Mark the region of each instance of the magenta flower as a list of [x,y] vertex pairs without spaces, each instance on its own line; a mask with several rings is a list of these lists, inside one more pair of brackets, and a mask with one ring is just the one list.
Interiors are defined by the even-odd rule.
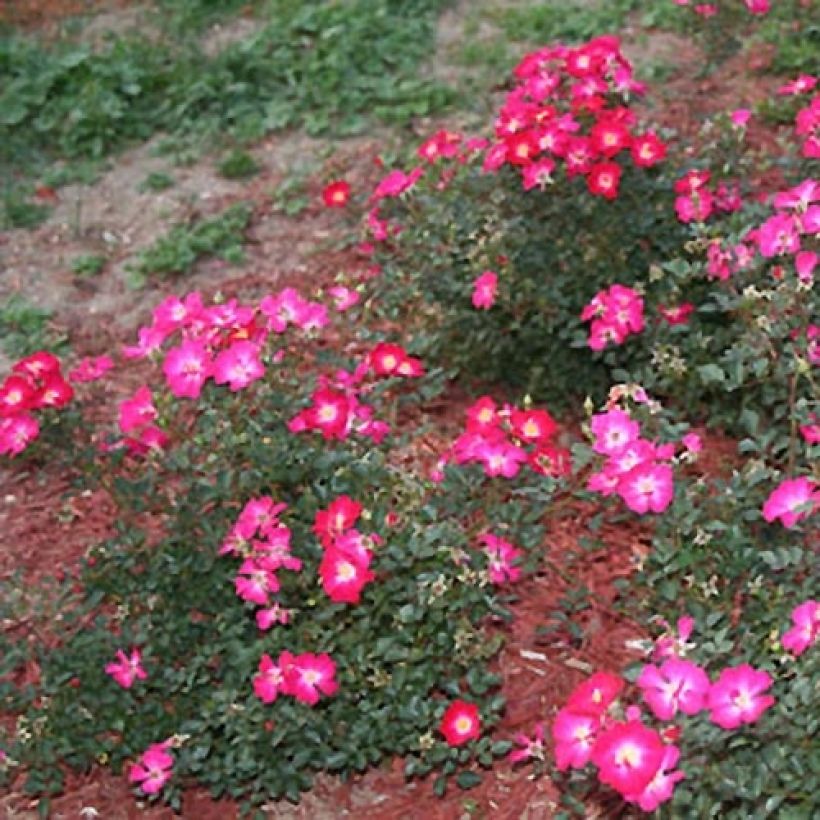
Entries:
[[263,606],[267,606],[269,602],[269,594],[279,591],[280,586],[275,574],[253,559],[246,559],[240,567],[239,572],[234,581],[237,595],[244,600]]
[[766,15],[770,9],[770,0],[744,0],[747,9],[751,14],[758,15]]
[[239,341],[233,343],[230,347],[220,352],[213,363],[213,371],[214,379],[217,384],[228,384],[231,392],[237,392],[264,376],[265,370],[259,358],[259,349],[256,344],[248,341]]
[[616,722],[602,732],[595,743],[591,757],[592,762],[599,767],[599,779],[625,796],[640,794],[645,790],[661,767],[665,754],[665,747],[658,733],[637,721]]
[[774,683],[768,673],[756,670],[747,664],[743,665],[724,669],[709,691],[708,704],[711,721],[725,729],[735,729],[742,725],[756,722],[765,710],[775,703],[775,699],[771,696],[762,694]]
[[148,327],[141,327],[138,332],[138,344],[133,346],[124,346],[121,353],[127,358],[145,358],[155,351],[159,350],[167,335],[166,332],[153,326]]
[[511,763],[516,763],[534,759],[543,761],[545,753],[544,740],[544,735],[545,727],[543,723],[537,723],[534,728],[534,734],[532,738],[522,733],[516,734],[514,738],[515,743],[521,748],[514,749],[510,751],[508,758]]
[[764,519],[770,523],[779,518],[782,524],[787,528],[792,528],[801,519],[811,514],[820,502],[820,491],[816,490],[812,479],[805,477],[783,481],[768,497],[762,509]]
[[677,634],[671,633],[671,627],[664,622],[668,632],[657,639],[654,651],[655,657],[663,659],[680,657],[684,654],[687,648],[687,643],[692,633],[695,622],[693,618],[689,616],[684,616],[679,618],[676,624]]
[[779,213],[766,220],[759,228],[757,232],[757,241],[760,252],[765,258],[771,258],[783,254],[793,254],[800,250],[799,221],[793,216]]
[[497,292],[498,275],[488,269],[473,281],[472,305],[477,309],[489,309],[494,304]]
[[105,672],[111,676],[121,687],[128,689],[132,686],[136,679],[145,680],[147,675],[141,664],[141,655],[139,649],[133,649],[129,657],[122,650],[118,650],[116,656],[116,662],[109,663],[105,667]]
[[600,719],[618,697],[624,686],[624,682],[621,677],[607,672],[596,672],[588,679],[577,686],[573,691],[568,699],[566,708],[574,712],[592,715]]
[[503,476],[507,478],[513,478],[519,472],[521,464],[527,462],[527,454],[523,449],[504,441],[495,441],[483,440],[476,449],[475,456],[483,465],[485,474],[489,477]]
[[338,689],[338,683],[335,679],[336,665],[327,653],[317,655],[310,653],[305,653],[294,657],[289,664],[285,665],[280,660],[285,676],[286,691],[300,701],[314,706],[320,700],[320,693],[329,696],[333,695]]
[[555,162],[549,158],[543,158],[524,167],[522,176],[524,190],[530,190],[537,187],[543,190],[550,184],[554,182],[552,174],[555,169]]
[[119,425],[122,432],[127,433],[152,422],[157,418],[157,411],[153,404],[152,395],[148,386],[142,385],[131,398],[119,403]]
[[[793,188],[777,193],[773,201],[774,207],[778,209],[792,209],[800,211],[804,211],[808,209],[809,205],[820,198],[820,183],[813,179],[806,179]],[[815,82],[814,78],[810,78]]]
[[142,791],[146,794],[154,794],[160,791],[171,776],[171,771],[174,761],[172,756],[167,752],[168,741],[152,745],[143,754],[138,763],[132,764],[129,775],[130,782],[139,784]]
[[7,454],[13,456],[22,452],[33,441],[38,437],[40,430],[37,420],[30,415],[24,414],[0,419],[0,455]]
[[710,689],[710,681],[704,670],[693,663],[675,658],[670,658],[659,668],[654,665],[645,665],[637,681],[646,702],[655,716],[661,720],[672,720],[679,711],[692,716],[704,708]]
[[274,663],[269,655],[264,654],[260,660],[257,674],[253,680],[254,693],[264,704],[273,703],[284,688],[285,682],[284,672],[281,665],[284,657],[285,662],[289,661],[291,657],[289,653],[283,652],[278,665]]
[[653,777],[640,794],[624,795],[628,802],[637,803],[644,812],[653,812],[661,804],[671,799],[676,784],[686,776],[682,771],[673,771],[680,757],[680,752],[678,748],[672,745],[666,745],[661,764]]
[[291,612],[281,607],[279,603],[274,603],[270,608],[257,610],[255,618],[258,628],[263,631],[270,629],[273,624],[278,623],[285,625],[289,622]]
[[781,637],[782,646],[796,656],[799,656],[816,641],[820,630],[820,602],[813,600],[808,600],[795,608],[791,615],[793,626]]
[[349,309],[358,303],[360,299],[360,294],[355,290],[350,289],[344,286],[334,286],[328,290],[334,301],[334,306],[337,311],[343,312]]
[[638,422],[631,419],[627,413],[618,409],[612,409],[605,413],[593,415],[591,420],[590,427],[595,439],[592,449],[597,453],[605,455],[613,455],[621,450],[626,445],[639,437],[640,433],[640,426]]
[[669,465],[661,464],[641,463],[628,472],[619,483],[618,492],[631,510],[639,514],[644,514],[650,511],[657,513],[663,512],[670,504],[674,496],[673,471]]
[[560,771],[564,771],[568,768],[582,768],[589,762],[598,732],[600,728],[600,718],[592,715],[575,712],[568,708],[563,708],[557,714],[552,727],[552,733],[555,753],[556,765]]
[[523,555],[522,551],[514,547],[512,543],[490,533],[483,533],[477,538],[483,546],[488,557],[488,570],[491,583],[499,584],[518,581],[521,576],[521,568],[515,564]]
[[68,379],[73,382],[78,383],[83,383],[92,382],[98,380],[109,370],[113,367],[113,360],[107,356],[93,357],[95,358],[87,357],[82,359],[68,374]]
[[362,560],[362,553],[343,547],[340,540],[326,549],[318,570],[323,588],[331,600],[338,603],[359,604],[363,588],[375,579],[375,575],[369,570],[371,554],[365,550],[366,559]]
[[178,398],[186,397],[194,399],[198,398],[205,382],[212,372],[212,364],[209,353],[202,342],[189,339],[168,351],[163,365],[163,369],[171,392]]

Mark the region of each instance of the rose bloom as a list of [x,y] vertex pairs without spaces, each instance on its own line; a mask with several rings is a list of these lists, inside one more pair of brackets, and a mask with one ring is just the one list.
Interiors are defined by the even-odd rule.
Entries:
[[444,713],[440,726],[441,732],[450,746],[460,746],[472,739],[477,739],[481,733],[479,713],[477,705],[460,700],[455,700]]
[[343,180],[340,180],[329,183],[323,190],[322,195],[324,203],[327,207],[336,208],[341,208],[345,206],[349,200],[350,194],[350,184]]
[[750,724],[756,722],[767,708],[773,705],[775,700],[772,696],[762,694],[772,686],[773,680],[767,672],[753,669],[748,663],[737,667],[725,668],[711,688],[708,695],[708,705],[711,720],[722,728],[728,730],[737,728],[743,724]]

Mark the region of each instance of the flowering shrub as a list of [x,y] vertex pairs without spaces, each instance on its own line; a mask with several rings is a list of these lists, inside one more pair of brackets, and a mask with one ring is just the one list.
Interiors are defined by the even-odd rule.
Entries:
[[[650,812],[668,802],[667,815],[745,817],[762,805],[800,816],[810,808],[814,786],[806,787],[804,775],[816,750],[810,739],[816,730],[818,656],[810,650],[818,636],[818,608],[811,596],[815,585],[818,494],[808,449],[796,456],[789,479],[760,457],[728,466],[724,475],[701,475],[696,464],[711,445],[690,434],[640,388],[617,385],[605,412],[590,417],[590,443],[573,448],[573,464],[586,475],[602,454],[615,463],[645,449],[650,459],[665,450],[675,482],[663,493],[663,514],[653,518],[652,548],[642,560],[637,578],[631,581],[624,604],[640,621],[665,625],[665,630],[647,650],[650,660],[630,668],[627,678],[636,684],[651,718],[623,701],[626,683],[620,676],[601,673],[580,687],[552,723],[556,767],[564,773],[565,806],[578,808],[577,800],[608,800],[597,784],[611,786],[624,800]],[[602,484],[613,496],[623,480],[616,471],[610,484],[593,471],[586,486],[600,495]],[[591,763],[597,768],[596,781],[579,772]],[[736,741],[721,737],[727,731],[743,732]],[[628,504],[638,515],[645,510]]]
[[664,177],[667,147],[659,134],[641,123],[630,104],[643,90],[615,37],[600,37],[576,48],[554,46],[527,54],[514,70],[515,84],[498,112],[491,139],[470,139],[447,131],[432,137],[419,148],[419,163],[408,174],[395,170],[377,187],[366,227],[383,270],[379,304],[392,317],[410,323],[420,316],[419,344],[426,340],[425,357],[472,376],[511,383],[555,407],[566,406],[582,391],[603,397],[613,368],[627,364],[627,351],[616,352],[613,364],[592,360],[580,340],[582,311],[598,291],[616,282],[629,289],[642,280],[651,264],[667,257],[686,235],[671,207],[671,181]]
[[[126,770],[139,793],[178,804],[182,784],[195,779],[219,795],[246,796],[253,805],[284,794],[296,800],[318,770],[351,774],[392,755],[409,755],[408,773],[441,770],[440,786],[470,759],[487,766],[510,745],[488,736],[504,705],[487,662],[501,646],[485,634],[487,616],[504,616],[498,591],[521,576],[540,541],[539,514],[499,492],[488,500],[478,477],[443,482],[430,497],[430,484],[395,470],[373,440],[391,442],[386,426],[374,437],[371,416],[388,407],[390,392],[371,391],[367,413],[353,409],[344,425],[318,409],[304,427],[293,422],[318,407],[305,342],[288,340],[283,312],[298,325],[313,327],[317,306],[289,293],[264,298],[253,306],[230,302],[206,306],[196,294],[164,300],[126,355],[153,357],[161,384],[142,387],[119,407],[119,428],[131,446],[102,448],[98,471],[120,509],[116,536],[91,550],[79,574],[80,594],[65,583],[61,621],[51,625],[61,645],[38,658],[43,673],[35,693],[14,692],[13,698],[27,704],[7,756],[26,770],[29,791],[54,792],[62,780],[56,760],[87,768],[95,760]],[[396,345],[373,345],[353,369],[336,371],[329,383],[348,401],[368,387],[366,380],[397,386],[422,371],[421,362]],[[137,446],[149,429],[162,432],[162,446]],[[470,704],[469,726],[451,710],[460,700]],[[370,438],[356,435],[370,422]],[[532,413],[536,424],[550,417]]]
[[[708,406],[710,423],[752,438],[770,454],[780,457],[800,446],[796,423],[810,426],[818,395],[814,373],[818,360],[813,342],[817,308],[813,272],[817,259],[817,183],[810,178],[775,193],[766,204],[746,202],[742,210],[717,219],[712,216],[707,173],[689,174],[689,180],[699,179],[692,194],[702,214],[692,229],[692,245],[700,250],[700,258],[677,259],[656,269],[659,297],[687,311],[671,317],[666,307],[651,336],[652,362],[632,374],[654,391],[672,396],[693,414]],[[685,295],[700,292],[698,305],[685,305]]]

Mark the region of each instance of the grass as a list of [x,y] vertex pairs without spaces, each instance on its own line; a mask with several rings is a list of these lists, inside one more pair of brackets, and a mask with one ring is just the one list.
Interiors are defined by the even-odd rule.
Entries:
[[244,258],[242,247],[244,241],[243,232],[250,221],[252,206],[248,203],[238,203],[212,218],[198,221],[190,225],[177,226],[155,243],[140,253],[131,271],[135,275],[134,284],[141,284],[147,277],[155,275],[166,276],[182,275],[190,272],[195,264],[203,258],[214,256],[234,264],[241,264]]

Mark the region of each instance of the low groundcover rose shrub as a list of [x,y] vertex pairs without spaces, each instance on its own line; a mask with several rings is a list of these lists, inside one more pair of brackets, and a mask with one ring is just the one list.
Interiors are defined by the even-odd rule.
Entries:
[[[487,635],[488,618],[506,617],[497,594],[522,574],[522,560],[540,544],[539,514],[504,496],[481,500],[482,474],[461,475],[453,492],[397,470],[377,442],[395,438],[379,413],[424,367],[397,345],[375,344],[352,369],[311,377],[311,363],[288,342],[289,324],[309,329],[329,321],[323,307],[287,290],[251,306],[231,302],[206,306],[198,294],[164,300],[126,355],[161,360],[165,386],[141,387],[118,407],[121,438],[101,446],[99,476],[118,504],[117,535],[92,550],[77,577],[66,582],[60,622],[50,626],[58,646],[37,648],[41,679],[35,691],[21,692],[3,683],[5,701],[25,710],[12,743],[2,742],[7,758],[27,771],[25,788],[34,793],[55,793],[62,780],[59,761],[84,769],[97,760],[125,770],[139,792],[179,805],[181,784],[196,779],[217,795],[245,796],[254,806],[281,795],[296,800],[318,771],[351,774],[395,755],[411,755],[413,773],[439,769],[445,778],[473,759],[487,766],[510,745],[488,736],[504,705],[489,663],[502,644]],[[470,703],[470,727],[445,719],[453,703]]]

